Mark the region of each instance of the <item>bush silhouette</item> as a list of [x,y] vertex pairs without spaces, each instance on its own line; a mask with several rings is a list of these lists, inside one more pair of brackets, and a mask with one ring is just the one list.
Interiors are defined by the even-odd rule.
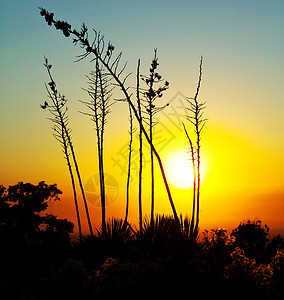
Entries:
[[41,246],[47,247],[69,245],[70,241],[70,235],[73,231],[73,223],[65,219],[59,219],[55,216],[50,214],[43,215],[43,212],[47,209],[50,202],[55,201],[59,201],[59,195],[63,193],[58,189],[56,184],[49,185],[42,181],[36,185],[21,182],[7,189],[1,185],[0,204],[0,242],[2,247],[7,248]]
[[243,249],[247,257],[259,260],[263,259],[269,239],[268,240],[269,229],[267,225],[262,225],[262,220],[247,220],[247,222],[241,223],[237,228],[232,231],[232,236],[236,237],[234,245],[239,248]]

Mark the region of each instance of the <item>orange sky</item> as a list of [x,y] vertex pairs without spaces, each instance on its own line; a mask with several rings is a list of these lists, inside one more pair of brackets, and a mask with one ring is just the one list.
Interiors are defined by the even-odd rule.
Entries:
[[[230,2],[221,0],[196,2],[192,1],[136,1],[122,0],[119,5],[114,1],[96,3],[88,0],[66,2],[49,0],[47,9],[55,12],[55,18],[62,18],[77,26],[85,22],[89,26],[103,31],[106,35],[106,40],[111,39],[117,52],[123,51],[123,61],[128,61],[127,72],[134,72],[128,81],[130,86],[135,86],[135,71],[138,58],[142,61],[141,73],[147,74],[154,48],[158,47],[159,71],[170,84],[170,88],[165,94],[162,101],[171,105],[158,116],[160,124],[156,126],[155,142],[165,165],[168,157],[177,151],[187,151],[188,144],[180,123],[185,120],[184,96],[192,97],[195,93],[200,55],[204,56],[204,65],[200,99],[207,102],[206,116],[208,120],[202,136],[202,160],[204,172],[201,190],[201,228],[221,227],[232,228],[248,218],[259,218],[269,225],[274,232],[283,232],[284,226],[284,95],[283,82],[284,78],[283,1],[264,1],[260,0]],[[72,41],[46,25],[39,13],[37,6],[46,6],[45,1],[32,1],[15,4],[11,1],[1,3],[1,72],[0,77],[1,113],[0,183],[7,187],[20,181],[36,183],[44,179],[49,184],[56,183],[63,192],[61,203],[55,203],[50,211],[76,222],[71,186],[67,168],[60,147],[52,135],[47,112],[39,108],[46,98],[44,83],[49,80],[43,65],[43,55],[47,56],[53,66],[53,74],[59,90],[69,98],[70,121],[74,143],[84,184],[98,172],[95,135],[91,121],[78,112],[86,109],[78,100],[86,100],[87,95],[81,88],[86,86],[86,75],[93,69],[88,60],[77,64],[73,63],[80,50],[72,46]],[[124,217],[126,188],[124,148],[128,141],[128,106],[121,103],[114,105],[106,127],[105,154],[106,172],[117,180],[118,196],[107,209],[107,216]],[[191,210],[191,191],[170,186],[178,213],[189,214]],[[158,169],[156,164],[156,212],[170,214],[171,210]],[[133,179],[131,183],[130,222],[138,221],[137,193],[137,158],[133,162]],[[149,162],[145,168],[143,212],[149,215],[150,203]],[[100,209],[89,203],[94,226],[98,226],[100,219]],[[134,152],[139,148],[135,139]],[[19,36],[19,28],[26,28]],[[81,206],[81,215],[85,215]]]
[[[284,204],[283,199],[284,193],[283,178],[284,159],[278,151],[270,151],[268,145],[262,145],[262,140],[251,136],[233,127],[209,119],[202,135],[202,164],[203,174],[201,190],[201,228],[222,227],[231,229],[248,218],[259,218],[269,225],[273,232],[282,232],[284,227],[283,218]],[[118,195],[114,202],[107,208],[107,217],[117,216],[125,217],[126,181],[127,145],[128,141],[127,130],[127,121],[124,128],[123,133],[118,133],[112,140],[112,135],[107,132],[105,151],[105,160],[106,172],[115,178],[118,183],[113,186],[118,188]],[[160,125],[157,125],[156,133],[157,147],[160,151],[165,166],[167,170],[167,158],[175,153],[180,152],[187,154],[188,148],[188,143],[179,123],[183,120],[177,112],[185,98],[179,92],[172,100],[169,107],[159,117]],[[138,142],[136,133],[134,140],[132,176],[129,220],[137,224],[138,216],[138,179],[137,175],[138,169]],[[81,150],[80,161],[86,183],[97,171],[95,144],[95,136],[93,135],[93,144],[93,148],[85,148]],[[192,189],[179,189],[170,182],[171,189],[177,211],[183,215],[190,214],[191,210]],[[172,213],[158,167],[156,162],[155,166],[156,182],[156,202],[155,209],[156,213]],[[143,213],[150,215],[150,173],[149,154],[145,153],[145,160],[143,199]],[[100,210],[98,205],[89,204],[92,212],[95,225],[100,222]],[[93,192],[89,185],[85,187],[91,203],[93,201],[89,191]],[[74,218],[73,204],[68,203],[69,208]],[[66,203],[73,201],[67,196],[67,192],[64,198]],[[112,128],[112,119],[107,127]],[[190,163],[185,160],[188,165],[190,173]],[[188,122],[186,127],[191,128]],[[65,179],[68,175],[66,169]],[[62,203],[62,208],[67,207]],[[63,210],[62,215],[67,213]]]

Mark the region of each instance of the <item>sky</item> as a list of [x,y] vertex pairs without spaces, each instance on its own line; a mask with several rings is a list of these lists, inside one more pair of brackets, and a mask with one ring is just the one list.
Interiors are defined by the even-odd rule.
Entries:
[[[202,135],[201,228],[225,227],[231,229],[249,218],[259,218],[275,232],[284,232],[284,16],[284,1],[241,0],[231,1],[226,0],[180,1],[173,0],[143,1],[48,0],[6,1],[0,0],[0,28],[1,32],[0,61],[1,66],[0,95],[0,141],[0,183],[7,187],[20,181],[36,183],[44,179],[48,184],[56,183],[63,192],[61,203],[54,204],[51,209],[56,215],[75,221],[75,212],[69,175],[60,147],[53,137],[47,111],[41,110],[40,106],[46,99],[45,83],[48,79],[43,63],[44,56],[48,57],[59,90],[69,98],[70,126],[82,176],[88,196],[93,223],[98,226],[100,219],[100,209],[96,201],[98,168],[95,135],[92,122],[78,111],[87,110],[79,100],[86,100],[87,75],[93,67],[89,59],[75,64],[76,57],[82,53],[81,48],[72,46],[72,41],[48,26],[39,14],[38,5],[55,13],[55,19],[67,20],[75,28],[79,28],[83,22],[89,27],[100,31],[114,44],[116,53],[123,52],[123,60],[128,62],[126,72],[133,72],[128,81],[129,86],[135,86],[135,75],[138,59],[141,59],[141,73],[147,75],[154,48],[158,48],[159,72],[171,84],[161,101],[171,104],[158,117],[159,124],[155,127],[156,143],[166,168],[169,169],[171,157],[187,156],[188,144],[180,122],[186,122],[186,97],[195,96],[200,58],[203,55],[203,72],[200,101],[206,101],[206,116],[208,120]],[[128,107],[123,103],[115,103],[106,127],[105,162],[109,183],[113,189],[109,190],[111,202],[107,208],[107,216],[124,217],[126,188],[125,161],[125,151],[128,141]],[[137,134],[134,140],[134,156],[129,220],[134,223],[138,221],[137,176]],[[191,212],[191,189],[182,189],[170,182],[173,196],[178,213],[185,215]],[[155,166],[156,182],[156,213],[172,213],[170,208],[157,166]],[[145,174],[143,190],[143,213],[150,214],[150,202],[149,161],[145,153]],[[187,122],[187,129],[192,133],[192,129]]]

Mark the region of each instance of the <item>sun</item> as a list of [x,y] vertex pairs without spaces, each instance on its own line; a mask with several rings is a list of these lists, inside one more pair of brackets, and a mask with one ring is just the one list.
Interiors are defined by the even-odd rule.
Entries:
[[181,189],[189,189],[193,188],[193,177],[194,177],[191,163],[189,153],[188,154],[186,150],[178,150],[171,153],[166,157],[165,162],[165,169],[166,175],[170,183],[174,186]]

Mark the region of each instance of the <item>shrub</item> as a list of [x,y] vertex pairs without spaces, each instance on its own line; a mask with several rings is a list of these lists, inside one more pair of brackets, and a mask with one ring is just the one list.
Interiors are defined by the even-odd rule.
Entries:
[[224,272],[225,279],[229,282],[235,286],[238,286],[246,288],[249,290],[258,291],[264,293],[263,295],[269,295],[272,297],[279,297],[284,295],[283,283],[284,281],[284,251],[281,250],[277,251],[276,255],[273,257],[270,264],[266,264],[257,263],[255,259],[251,259],[245,256],[244,250],[237,247],[231,255],[232,260],[230,264],[225,267]]
[[267,225],[262,225],[262,221],[257,219],[252,221],[250,220],[244,223],[240,223],[240,224],[236,229],[232,231],[232,236],[236,237],[234,245],[239,248],[243,249],[247,257],[255,259],[258,261],[262,261],[265,255],[267,244],[269,241],[268,237],[269,229]]

